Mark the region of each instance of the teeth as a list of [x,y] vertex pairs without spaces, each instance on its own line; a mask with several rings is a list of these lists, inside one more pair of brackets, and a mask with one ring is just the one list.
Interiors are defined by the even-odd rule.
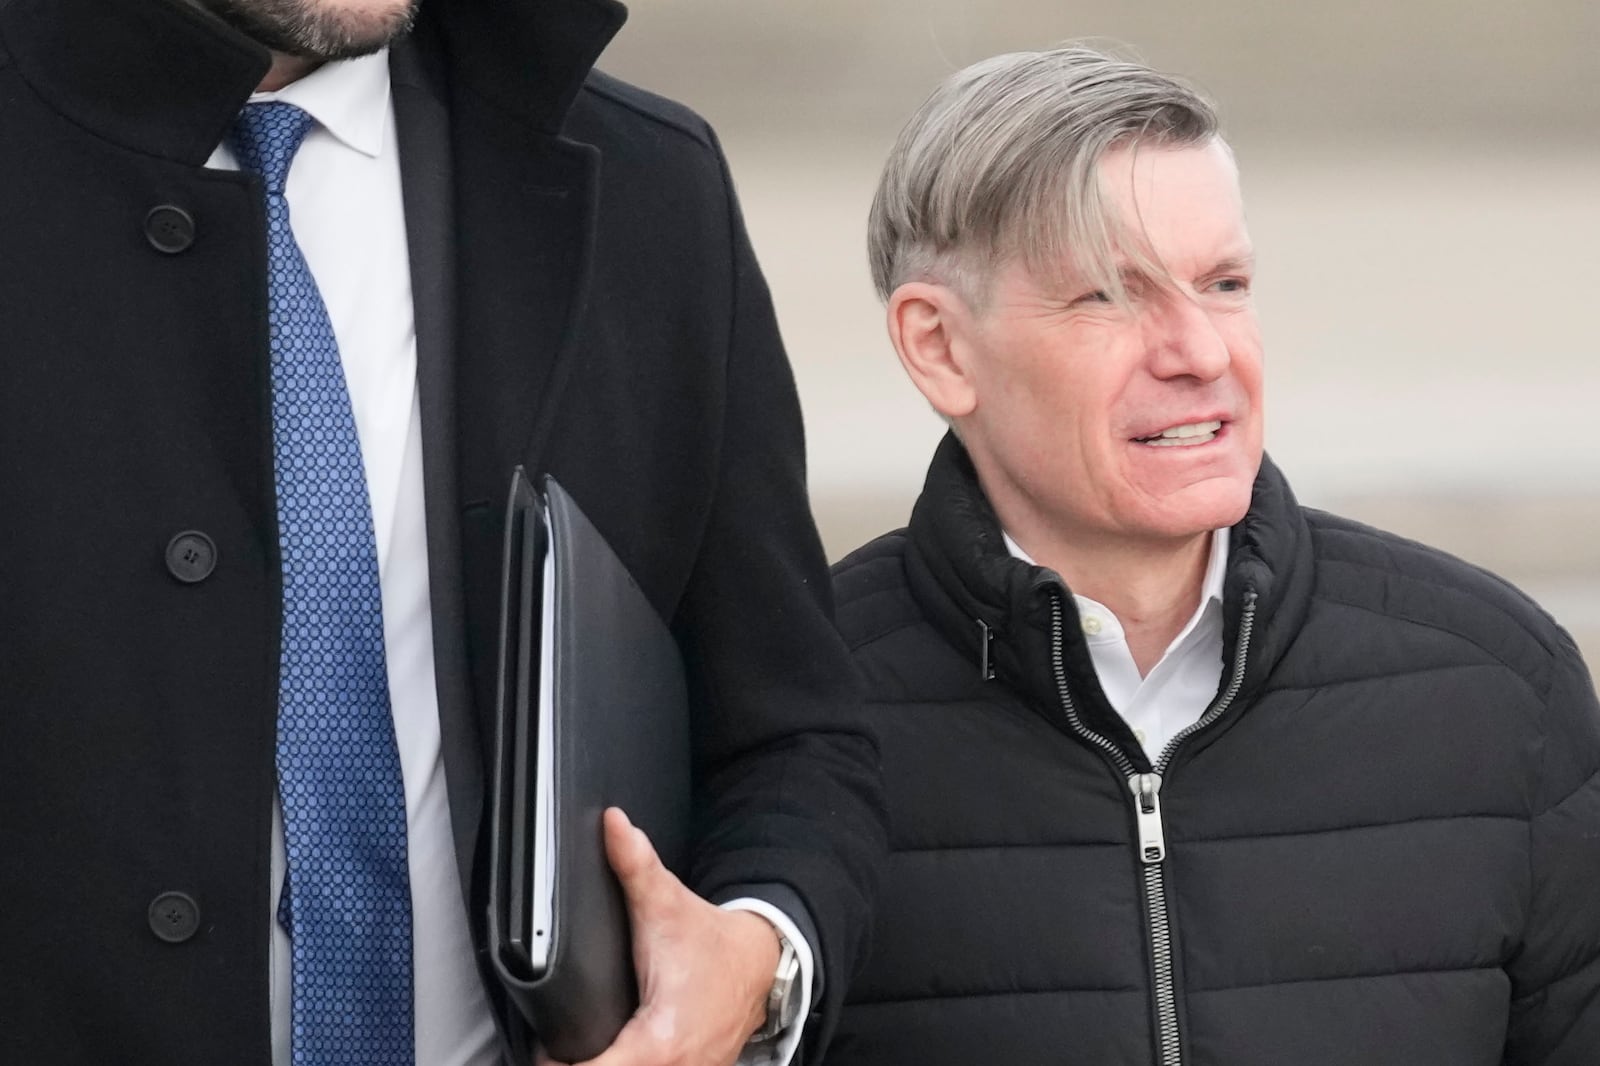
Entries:
[[1185,447],[1205,444],[1215,439],[1215,433],[1210,433],[1200,437],[1178,438],[1154,438],[1143,441],[1146,445],[1154,447]]
[[1214,434],[1221,426],[1221,421],[1209,421],[1207,422],[1176,426],[1163,431],[1160,436],[1164,438],[1183,438]]
[[1157,436],[1146,438],[1140,438],[1140,442],[1148,445],[1165,447],[1182,446],[1192,446],[1207,443],[1214,439],[1222,424],[1220,420],[1174,426],[1164,430]]

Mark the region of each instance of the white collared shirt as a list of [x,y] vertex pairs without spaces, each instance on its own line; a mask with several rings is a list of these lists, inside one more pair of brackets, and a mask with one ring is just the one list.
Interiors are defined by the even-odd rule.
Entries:
[[[341,356],[366,472],[376,542],[390,695],[404,784],[408,831],[408,866],[413,907],[414,1020],[417,1066],[494,1066],[501,1061],[491,1010],[476,967],[454,850],[440,737],[430,612],[415,328],[400,169],[387,52],[323,66],[277,92],[254,94],[250,100],[294,103],[317,120],[292,162],[286,185],[292,228],[327,308]],[[274,802],[271,871],[271,1008],[273,1066],[290,1066],[292,986],[289,937],[275,919],[286,867],[280,810]],[[814,972],[813,951],[788,916],[761,900],[740,899],[723,906],[755,911],[774,923],[794,945],[801,962],[801,1003],[810,1003]],[[797,1048],[802,1027],[798,1023],[775,1045],[769,1062],[787,1063]],[[238,169],[225,144],[207,162],[213,168]]]
[[[500,1054],[490,1007],[475,965],[451,834],[435,683],[424,519],[420,411],[416,385],[416,349],[404,212],[386,53],[326,66],[274,93],[257,93],[251,101],[281,100],[299,106],[317,120],[291,164],[286,187],[294,233],[327,307],[341,356],[366,471],[377,549],[389,686],[405,792],[411,894],[416,1056],[417,1066],[496,1066]],[[285,870],[281,816],[274,803],[271,874],[271,1007],[274,1066],[290,1066],[291,980],[290,939],[275,918]],[[237,169],[225,145],[208,162],[213,167]]]
[[[1148,674],[1141,678],[1121,623],[1107,607],[1084,596],[1073,596],[1098,681],[1112,707],[1124,718],[1153,764],[1174,736],[1200,719],[1217,695],[1222,675],[1223,633],[1222,599],[1229,549],[1229,529],[1214,531],[1198,604],[1192,616]],[[1008,534],[1003,534],[1008,552],[1020,560],[1035,563]]]

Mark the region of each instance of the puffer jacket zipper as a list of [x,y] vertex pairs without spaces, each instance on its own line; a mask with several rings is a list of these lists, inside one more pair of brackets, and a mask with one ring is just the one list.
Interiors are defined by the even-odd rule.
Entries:
[[1052,665],[1061,703],[1070,728],[1080,739],[1101,750],[1127,781],[1132,794],[1140,860],[1143,864],[1145,900],[1150,920],[1150,949],[1153,967],[1158,1056],[1156,1066],[1182,1066],[1181,1043],[1177,1012],[1173,952],[1164,873],[1166,850],[1160,806],[1160,788],[1177,748],[1192,736],[1210,726],[1226,712],[1242,686],[1254,625],[1257,597],[1255,589],[1246,589],[1232,672],[1227,686],[1200,719],[1172,737],[1149,774],[1140,772],[1117,744],[1083,724],[1071,695],[1064,666],[1062,591],[1051,589]]

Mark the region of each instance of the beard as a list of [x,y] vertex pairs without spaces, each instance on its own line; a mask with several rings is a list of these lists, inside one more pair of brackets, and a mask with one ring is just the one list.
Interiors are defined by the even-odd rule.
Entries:
[[272,51],[304,59],[330,61],[353,58],[375,53],[406,33],[413,24],[421,0],[390,0],[350,3],[337,0],[193,0],[199,6]]

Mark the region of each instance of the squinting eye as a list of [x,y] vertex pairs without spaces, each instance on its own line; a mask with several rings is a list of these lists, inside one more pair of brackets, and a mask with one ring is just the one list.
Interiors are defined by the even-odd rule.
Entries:
[[1219,279],[1212,287],[1218,291],[1230,293],[1247,292],[1250,287],[1249,279],[1234,277]]
[[1090,304],[1099,303],[1110,303],[1111,299],[1107,293],[1098,290],[1083,295],[1073,300],[1072,305]]

